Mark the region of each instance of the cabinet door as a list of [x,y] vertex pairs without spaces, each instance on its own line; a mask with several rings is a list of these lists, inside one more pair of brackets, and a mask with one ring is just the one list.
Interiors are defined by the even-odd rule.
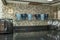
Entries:
[[58,19],[60,19],[60,11],[58,11]]
[[0,33],[4,31],[4,22],[0,22]]

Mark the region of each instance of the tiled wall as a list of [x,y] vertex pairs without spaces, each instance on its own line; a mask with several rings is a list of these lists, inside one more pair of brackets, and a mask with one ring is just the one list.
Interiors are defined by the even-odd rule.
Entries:
[[[49,14],[49,18],[51,18],[52,17],[53,19],[53,8],[52,10],[50,6],[42,5],[32,5],[20,4],[9,4],[6,6],[3,5],[3,9],[4,15],[3,13],[3,18],[8,18],[13,19],[14,26],[28,26],[41,25],[47,25],[47,22],[43,21],[37,21],[31,20],[33,21],[29,21],[25,20],[27,21],[22,21],[18,22],[17,23],[16,18],[15,14],[19,13],[20,15],[20,13],[24,14],[25,13],[30,14],[28,13],[33,14],[44,13]],[[13,10],[12,12],[14,13],[8,13],[9,8],[10,9],[14,9]]]

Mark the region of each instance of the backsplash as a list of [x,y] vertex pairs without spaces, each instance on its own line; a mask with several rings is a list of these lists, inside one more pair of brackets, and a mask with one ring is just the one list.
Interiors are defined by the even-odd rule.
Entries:
[[[14,15],[18,13],[21,14],[26,14],[24,13],[29,14],[35,14],[44,13],[49,14],[49,18],[53,18],[53,10],[49,9],[52,8],[50,6],[42,5],[32,5],[20,4],[9,4],[6,6],[3,5],[3,11],[4,15],[3,13],[3,18],[8,18],[13,19],[13,22],[14,26],[29,26],[42,25],[47,25],[47,22],[45,21],[38,21],[34,20],[30,21],[24,20],[26,21],[16,21],[16,16]],[[12,11],[12,13],[9,13],[8,10],[11,9]]]

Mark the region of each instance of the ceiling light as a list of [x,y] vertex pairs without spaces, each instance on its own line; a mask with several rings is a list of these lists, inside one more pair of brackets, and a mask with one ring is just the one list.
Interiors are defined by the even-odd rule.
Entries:
[[54,1],[52,0],[47,0],[50,1]]

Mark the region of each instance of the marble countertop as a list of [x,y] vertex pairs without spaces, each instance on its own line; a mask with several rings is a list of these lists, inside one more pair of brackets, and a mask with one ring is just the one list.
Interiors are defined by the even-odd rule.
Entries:
[[0,40],[57,40],[54,38],[48,37],[47,34],[48,34],[55,35],[53,36],[59,35],[59,40],[60,40],[60,32],[55,31],[57,32],[50,32],[50,33],[47,31],[42,31],[40,32],[29,32],[21,33],[23,32],[19,33],[7,34],[0,34]]
[[[14,40],[56,40],[55,38],[52,38],[47,36],[48,33],[47,31],[44,31],[44,32],[41,31],[41,32],[14,33],[14,36],[13,36],[14,38],[13,38]],[[60,32],[57,32],[57,34],[56,35],[54,35],[54,33],[53,34],[54,36],[59,35],[60,36]],[[52,33],[50,33],[52,35]],[[59,37],[60,38],[60,37]],[[60,40],[60,39],[59,39]]]

